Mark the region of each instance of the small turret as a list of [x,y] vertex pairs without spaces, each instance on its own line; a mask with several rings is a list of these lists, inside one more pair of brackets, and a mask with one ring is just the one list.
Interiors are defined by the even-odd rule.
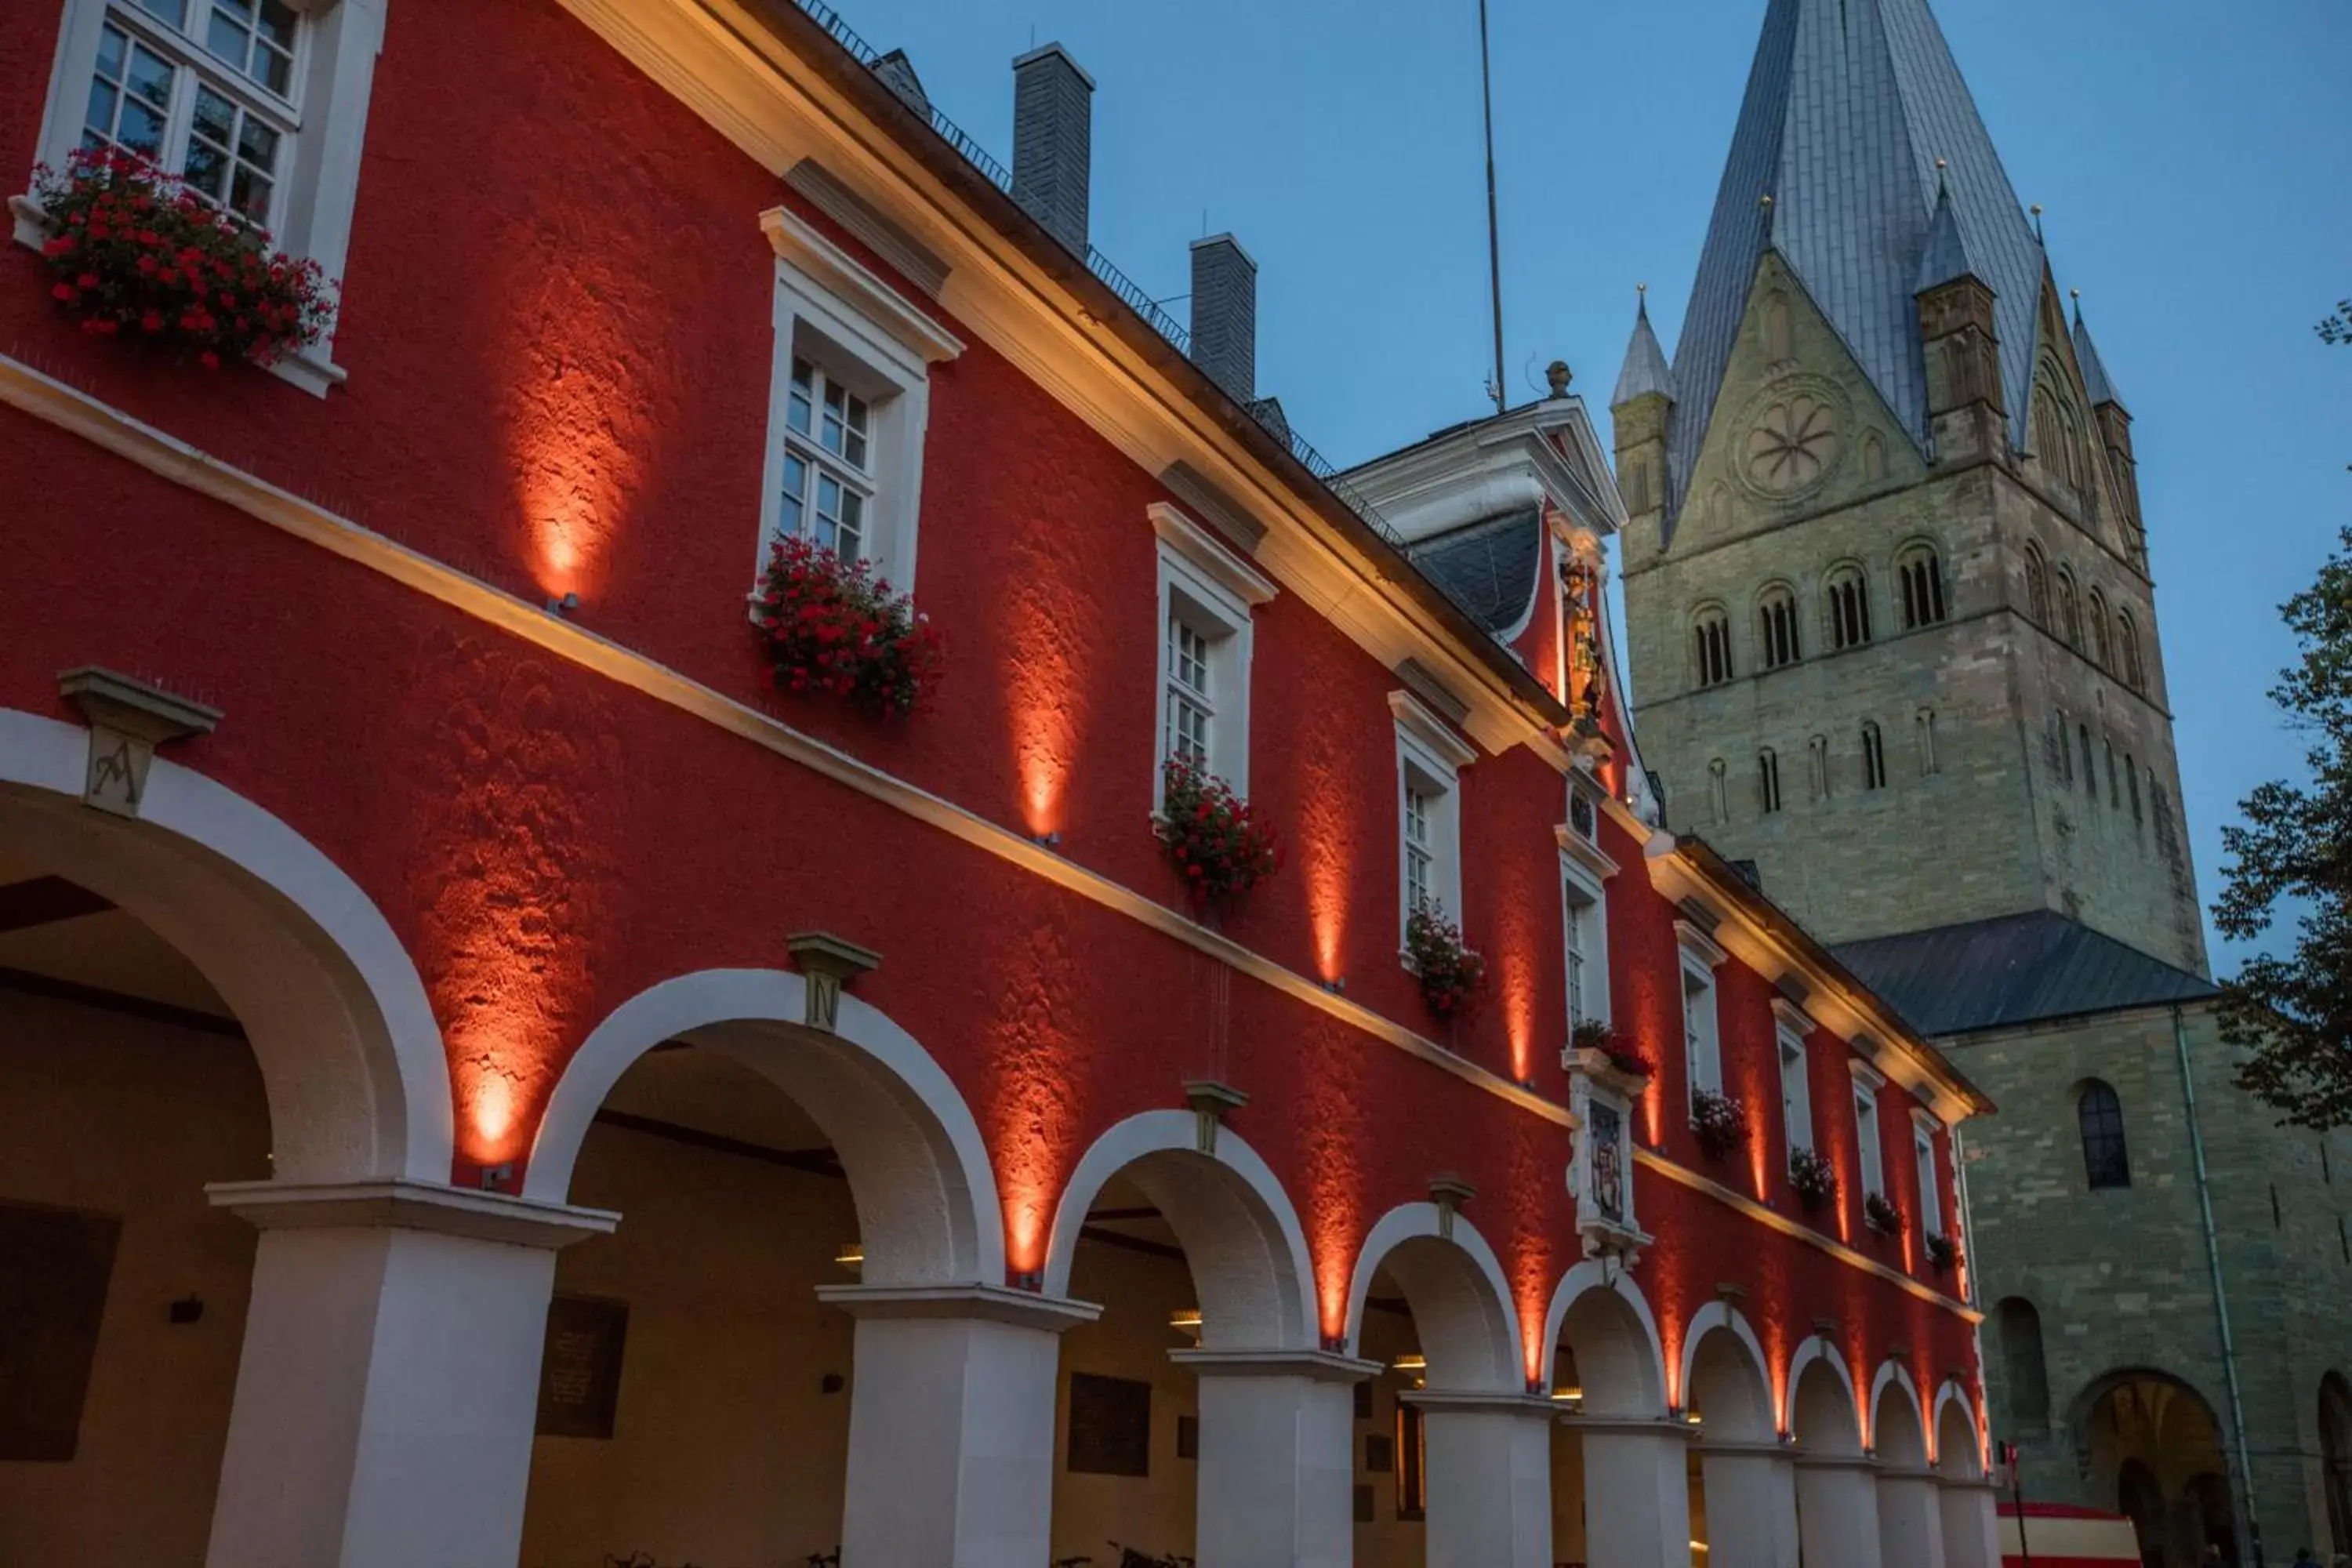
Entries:
[[2131,417],[2112,384],[2094,343],[2082,313],[2079,290],[2074,290],[2072,338],[2074,354],[2130,526],[2137,534],[2143,527],[2131,433]]
[[1936,462],[1943,466],[1993,457],[2002,450],[2005,418],[1993,290],[1981,278],[1964,238],[1940,161],[1937,199],[1918,270],[1916,295],[1927,376],[1927,411]]
[[1628,514],[1628,539],[1644,541],[1654,549],[1662,542],[1666,482],[1666,426],[1675,398],[1671,373],[1646,311],[1646,285],[1640,285],[1635,325],[1612,400],[1618,483]]

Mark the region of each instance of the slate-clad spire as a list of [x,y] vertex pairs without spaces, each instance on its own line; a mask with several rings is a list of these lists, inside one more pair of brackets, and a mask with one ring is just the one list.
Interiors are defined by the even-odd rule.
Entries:
[[1948,184],[1940,184],[1914,293],[1919,293],[1975,274],[1950,197]]
[[1938,159],[1945,161],[1952,225],[1972,272],[1994,291],[2002,376],[2013,442],[2023,438],[2043,256],[1926,0],[1770,0],[1672,370],[1678,398],[1669,443],[1674,502],[1678,509],[1714,407],[1762,254],[1777,250],[1923,450],[1927,440],[1926,382],[1915,302],[1937,207]]
[[1637,310],[1637,320],[1611,401],[1612,409],[1622,407],[1639,397],[1652,394],[1664,394],[1671,403],[1674,395],[1671,372],[1647,314],[1645,290]]
[[2083,317],[2078,297],[2074,301],[2072,338],[2074,353],[2084,384],[2089,403],[2094,409],[2106,404],[2113,404],[2121,409],[2124,405],[2105,371]]

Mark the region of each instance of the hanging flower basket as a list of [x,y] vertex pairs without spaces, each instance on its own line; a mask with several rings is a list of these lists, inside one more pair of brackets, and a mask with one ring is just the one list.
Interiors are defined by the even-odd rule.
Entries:
[[1692,1097],[1691,1125],[1703,1152],[1711,1158],[1720,1160],[1746,1142],[1748,1131],[1747,1110],[1741,1100],[1715,1089],[1698,1089]]
[[943,668],[942,638],[905,595],[895,595],[864,561],[845,562],[835,552],[802,537],[778,540],[753,600],[756,623],[771,660],[769,683],[779,690],[830,694],[873,717],[910,716],[927,705]]
[[1788,1174],[1790,1186],[1808,1213],[1817,1211],[1834,1201],[1838,1193],[1839,1185],[1834,1168],[1828,1158],[1815,1149],[1804,1148],[1796,1151],[1790,1157]]
[[1438,1017],[1451,1019],[1466,1015],[1473,1008],[1485,982],[1486,963],[1482,956],[1465,947],[1459,927],[1444,917],[1441,907],[1431,906],[1413,910],[1407,921],[1405,948],[1425,1004]]
[[1154,832],[1196,906],[1228,908],[1280,868],[1284,854],[1273,830],[1254,820],[1249,805],[1222,779],[1171,759],[1163,768],[1163,805],[1154,822]]
[[1571,1050],[1575,1052],[1597,1052],[1612,1069],[1630,1078],[1648,1079],[1655,1075],[1651,1061],[1629,1041],[1617,1035],[1610,1024],[1601,1019],[1587,1019],[1578,1023],[1571,1033]]
[[136,155],[110,147],[76,149],[61,174],[45,165],[36,170],[33,195],[53,233],[40,249],[53,279],[51,297],[90,334],[124,337],[216,370],[225,361],[247,360],[264,366],[325,340],[337,315],[334,290],[314,261],[290,258],[273,249],[268,231],[247,225]]
[[1953,1272],[1958,1264],[1958,1250],[1954,1241],[1947,1236],[1932,1235],[1927,1238],[1926,1253],[1930,1265],[1939,1272]]
[[1904,1223],[1899,1210],[1884,1195],[1871,1193],[1865,1201],[1864,1212],[1865,1223],[1874,1230],[1888,1236],[1898,1236],[1903,1232]]

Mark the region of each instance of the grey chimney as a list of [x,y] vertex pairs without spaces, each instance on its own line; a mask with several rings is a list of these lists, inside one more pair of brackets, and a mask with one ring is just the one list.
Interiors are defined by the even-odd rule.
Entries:
[[1087,255],[1092,79],[1057,41],[1024,54],[1013,61],[1015,79],[1013,195],[1017,203],[1080,258]]
[[1228,232],[1192,242],[1191,359],[1236,401],[1248,405],[1255,399],[1255,350],[1256,263]]

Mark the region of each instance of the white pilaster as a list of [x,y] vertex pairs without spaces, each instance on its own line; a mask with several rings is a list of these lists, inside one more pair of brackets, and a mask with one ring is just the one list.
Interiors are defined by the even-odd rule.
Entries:
[[1882,1563],[1888,1568],[1945,1568],[1943,1529],[1937,1480],[1930,1470],[1881,1470],[1876,1484]]
[[[1875,1466],[1864,1457],[1801,1456],[1796,1462],[1800,1532],[1805,1568],[1879,1568],[1882,1562]],[[1897,1560],[1885,1563],[1885,1568],[1912,1568]]]
[[1938,1484],[1945,1568],[2001,1568],[1995,1489],[1986,1483],[1946,1479]]
[[1423,1411],[1427,1459],[1426,1568],[1551,1568],[1550,1441],[1558,1408],[1548,1399],[1531,1395],[1430,1392],[1404,1395]]
[[314,1185],[237,1184],[209,1188],[211,1199],[260,1226],[251,1300],[206,1558],[211,1568],[511,1568],[519,1552],[531,1451],[539,1372],[556,1247],[614,1228],[614,1215],[421,1183],[391,1180]]
[[1772,1444],[1709,1444],[1702,1449],[1701,1462],[1708,1525],[1708,1568],[1797,1568],[1800,1559],[1796,1472],[1793,1451]]
[[822,1289],[818,1295],[856,1318],[853,1387],[842,1545],[843,1568],[892,1568],[919,1563],[939,1568],[1035,1568],[1049,1559],[1056,1379],[1061,1331],[1098,1316],[1097,1306],[989,1286],[949,1287],[842,1286]]
[[1201,1350],[1171,1352],[1171,1360],[1192,1370],[1198,1378],[1199,1438],[1196,1551],[1199,1568],[1349,1568],[1353,1562],[1353,1384],[1380,1372],[1380,1364],[1322,1352]]
[[1681,1423],[1578,1415],[1570,1419],[1580,1440],[1585,1484],[1586,1559],[1590,1568],[1689,1568],[1692,1563],[1686,1456],[1693,1432]]

